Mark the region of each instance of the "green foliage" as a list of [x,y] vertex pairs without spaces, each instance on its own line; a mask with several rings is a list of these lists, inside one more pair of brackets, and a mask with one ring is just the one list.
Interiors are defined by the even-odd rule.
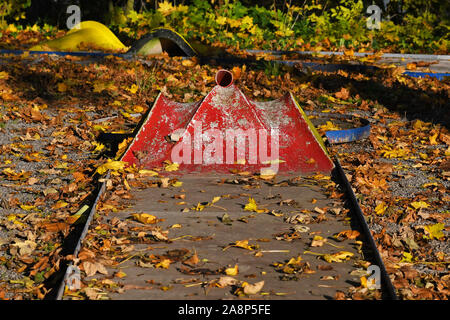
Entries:
[[[449,43],[448,34],[448,22],[440,21],[436,14],[426,10],[420,15],[405,14],[400,22],[383,21],[381,30],[371,31],[366,28],[367,15],[365,12],[366,8],[362,0],[346,0],[330,1],[335,4],[328,7],[329,1],[307,0],[302,7],[285,4],[284,9],[262,7],[257,5],[246,7],[239,1],[224,0],[221,6],[213,5],[205,0],[194,0],[190,6],[180,5],[176,6],[166,0],[159,3],[159,7],[155,10],[140,12],[131,11],[128,15],[125,23],[118,25],[119,29],[136,38],[158,26],[170,27],[190,39],[196,39],[208,43],[223,44],[240,48],[283,49],[334,49],[375,50],[388,47],[391,51],[426,52],[447,52]],[[405,1],[404,9],[417,12],[417,4],[411,1]],[[425,1],[422,7],[429,6]],[[394,0],[393,5],[398,6]]]
[[[156,7],[133,11],[133,0],[121,1],[122,6],[118,6],[109,1],[105,13],[113,31],[129,44],[157,27],[169,27],[189,39],[219,46],[232,46],[236,48],[253,48],[283,50],[358,50],[370,51],[382,49],[389,51],[436,53],[448,53],[450,41],[449,36],[449,22],[450,2],[437,0],[391,0],[386,11],[382,0],[373,1],[383,9],[383,19],[380,30],[369,30],[366,25],[368,16],[366,10],[369,2],[361,0],[305,0],[301,6],[290,5],[291,1],[274,1],[270,7],[255,5],[245,0],[226,0],[218,1],[196,0],[182,2],[165,0],[156,1]],[[5,18],[11,19],[23,16],[23,9],[29,5],[32,0],[7,0],[0,4],[1,29],[5,29]],[[15,28],[9,28],[11,32],[16,32]]]
[[4,0],[0,2],[0,28],[4,28],[6,24],[6,19],[12,19],[17,20],[25,18],[24,9],[31,5],[31,0]]

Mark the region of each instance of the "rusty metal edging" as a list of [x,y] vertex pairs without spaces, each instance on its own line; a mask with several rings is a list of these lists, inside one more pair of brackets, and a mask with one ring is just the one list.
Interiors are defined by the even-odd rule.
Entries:
[[373,252],[374,258],[376,263],[380,269],[382,286],[384,285],[386,292],[389,296],[390,300],[399,300],[394,287],[387,272],[383,261],[369,227],[362,211],[359,205],[358,201],[354,192],[346,176],[340,163],[339,158],[335,154],[335,167],[344,185],[351,202],[352,208],[363,230],[367,237],[367,240]]
[[[96,198],[92,205],[91,210],[90,210],[83,228],[83,230],[77,242],[77,244],[74,250],[73,255],[74,259],[77,256],[81,248],[82,241],[83,241],[89,229],[91,223],[95,214],[97,205],[100,198],[104,192],[106,188],[106,180],[108,180],[110,176],[110,172],[104,177],[104,181],[103,181],[98,189]],[[73,261],[68,264],[64,276],[59,286],[57,295],[55,300],[62,300],[64,293],[66,285],[67,280],[69,276],[69,271],[73,265]]]

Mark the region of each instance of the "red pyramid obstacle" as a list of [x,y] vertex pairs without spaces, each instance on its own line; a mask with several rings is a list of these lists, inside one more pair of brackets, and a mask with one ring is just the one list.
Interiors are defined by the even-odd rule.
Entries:
[[228,173],[234,169],[241,171],[259,171],[263,174],[284,173],[293,172],[303,174],[318,172],[329,173],[334,167],[321,138],[290,92],[280,99],[267,102],[255,102],[248,99],[233,83],[232,73],[221,69],[216,75],[216,85],[203,100],[195,103],[177,103],[169,100],[160,93],[135,138],[121,160],[149,169],[160,166],[167,160],[178,164],[181,172],[214,172]]

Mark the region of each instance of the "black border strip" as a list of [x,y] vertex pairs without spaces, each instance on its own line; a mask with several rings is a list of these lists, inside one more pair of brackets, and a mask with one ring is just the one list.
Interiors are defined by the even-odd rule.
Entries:
[[341,179],[345,187],[353,208],[353,212],[355,213],[362,228],[367,237],[370,246],[373,251],[374,258],[377,265],[380,267],[381,275],[382,286],[384,285],[386,292],[389,296],[390,300],[399,300],[394,287],[387,272],[383,261],[377,247],[368,225],[363,213],[359,205],[358,201],[354,192],[343,170],[339,160],[337,156],[335,156],[335,167],[338,172]]
[[[89,229],[91,223],[96,212],[96,208],[100,198],[104,192],[106,188],[106,182],[110,177],[109,171],[106,176],[101,179],[105,179],[104,180],[98,189],[96,198],[92,205],[87,218],[84,225],[83,230],[79,238],[76,246],[73,253],[73,257],[77,257],[78,254],[81,248],[82,241],[83,241]],[[69,268],[73,266],[73,262],[70,262],[67,267],[63,278],[59,286],[57,294],[55,300],[62,300],[64,293],[67,279],[69,275],[68,272],[71,268]]]

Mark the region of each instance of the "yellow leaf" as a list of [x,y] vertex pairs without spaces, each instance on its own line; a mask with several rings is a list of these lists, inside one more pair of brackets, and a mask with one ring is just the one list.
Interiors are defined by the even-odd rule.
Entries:
[[108,159],[108,161],[104,164],[98,167],[96,171],[97,172],[100,174],[102,174],[109,170],[117,171],[119,170],[123,170],[123,169],[127,163],[123,161],[115,161]]
[[430,205],[423,201],[420,201],[416,202],[412,202],[410,205],[415,209],[428,208],[429,206]]
[[131,188],[126,179],[124,179],[124,185],[128,191],[129,190],[131,189]]
[[171,263],[171,260],[169,259],[164,259],[159,262],[160,263],[155,264],[155,268],[161,268],[168,269]]
[[156,216],[150,215],[152,214],[142,213],[140,214],[138,213],[132,215],[135,220],[145,224],[154,224],[158,221],[157,220]]
[[51,208],[55,209],[59,209],[65,207],[69,205],[70,204],[64,201],[61,200],[59,201]]
[[237,241],[231,245],[223,249],[224,250],[231,246],[237,247],[249,250],[253,250],[259,247],[256,245],[250,245],[248,244],[248,240],[239,240]]
[[3,71],[1,71],[0,74],[0,80],[4,79],[8,79],[9,78],[9,74],[7,72]]
[[163,2],[158,3],[158,7],[157,11],[161,13],[164,16],[166,16],[170,14],[174,11],[175,11],[175,7],[169,2],[167,0],[163,0],[165,1]]
[[68,88],[66,84],[64,83],[58,83],[57,88],[58,91],[61,92],[66,92]]
[[28,277],[25,277],[19,280],[10,280],[9,282],[12,284],[20,284],[29,289],[33,288],[34,281],[32,280]]
[[252,198],[250,197],[247,204],[245,205],[244,209],[245,211],[249,211],[256,212],[258,208],[257,209],[256,201]]
[[20,206],[23,210],[28,211],[35,209],[36,209],[36,207],[32,205],[20,205]]
[[430,145],[436,145],[438,144],[436,140],[437,136],[438,138],[438,133],[433,134],[435,135],[429,137]]
[[411,263],[413,262],[413,256],[412,254],[407,252],[403,252],[403,256],[400,262],[404,262]]
[[379,203],[375,208],[375,213],[378,215],[383,215],[387,208],[387,205],[383,202]]
[[188,59],[184,59],[183,61],[182,59],[182,65],[186,67],[191,67],[196,63],[192,60]]
[[440,239],[443,237],[444,237],[444,233],[441,231],[444,229],[445,225],[442,223],[438,223],[433,225],[428,225],[424,227],[425,231],[428,233],[428,237],[425,237],[430,239],[432,239],[431,240],[435,238],[439,240]]
[[370,279],[370,281],[364,276],[363,275],[360,279],[362,288],[368,288],[366,289],[372,290],[376,289],[376,279],[374,278]]
[[326,124],[324,125],[319,126],[319,130],[322,131],[326,131],[339,130],[341,129],[330,121],[326,121]]
[[426,183],[421,186],[424,188],[426,188],[430,186],[438,186],[438,183],[436,182],[429,182],[431,183]]
[[138,105],[137,105],[133,107],[133,111],[136,113],[140,113],[144,111],[144,108],[142,106]]
[[205,207],[205,205],[203,205],[200,203],[198,203],[196,207],[190,208],[193,210],[198,211],[202,211]]
[[179,169],[179,165],[180,164],[176,163],[167,162],[165,165],[164,170],[169,172],[173,171],[177,171]]
[[6,27],[6,31],[8,31],[12,33],[15,32],[19,31],[18,30],[14,24],[9,24],[7,28]]
[[216,18],[216,22],[220,25],[222,25],[226,24],[227,18],[222,16],[219,16]]
[[93,145],[96,147],[95,150],[91,151],[93,152],[97,152],[103,150],[105,147],[105,145],[101,143],[99,143],[95,141],[93,141],[92,144]]
[[126,88],[126,90],[133,94],[134,94],[138,91],[139,87],[135,84],[131,84],[133,85],[129,88]]
[[131,137],[126,139],[125,139],[120,143],[119,143],[118,147],[118,151],[116,153],[116,159],[118,159],[126,149],[128,147],[129,141],[130,143],[132,139]]
[[183,182],[179,181],[177,181],[171,184],[173,185],[171,186],[176,187],[181,187],[183,184]]
[[361,285],[363,288],[368,288],[367,283],[367,278],[365,276],[361,276],[363,277],[360,277]]
[[244,209],[245,211],[249,211],[253,212],[262,213],[269,212],[268,209],[258,209],[256,202],[253,198],[252,199],[250,196],[249,201],[245,206]]
[[298,264],[296,265],[300,264],[300,263],[302,260],[301,256],[296,257],[298,258],[291,258],[287,263],[287,265]]
[[234,28],[240,26],[241,22],[240,20],[236,19],[228,19],[228,24],[229,22],[230,27]]
[[216,198],[215,196],[211,202],[213,204],[219,201],[221,198],[220,196],[216,196]]
[[102,81],[97,81],[93,83],[95,84],[94,85],[93,92],[98,93],[102,92],[104,90],[117,90],[117,87],[113,85],[115,84],[110,83],[106,83]]
[[344,50],[344,55],[347,56],[354,56],[354,52],[351,48],[350,50]]
[[237,264],[232,268],[227,268],[225,271],[225,273],[229,276],[236,276],[238,273],[238,266]]
[[342,262],[348,259],[354,255],[353,253],[345,251],[341,251],[334,254],[325,254],[322,256],[324,260],[330,263],[333,262]]
[[142,169],[137,172],[141,175],[148,176],[157,176],[158,174],[158,173],[152,170]]
[[160,289],[163,291],[167,291],[172,289],[174,287],[172,286],[162,286]]
[[323,245],[327,240],[320,236],[316,235],[316,237],[315,235],[311,243],[312,248],[313,247],[319,247],[323,246]]

